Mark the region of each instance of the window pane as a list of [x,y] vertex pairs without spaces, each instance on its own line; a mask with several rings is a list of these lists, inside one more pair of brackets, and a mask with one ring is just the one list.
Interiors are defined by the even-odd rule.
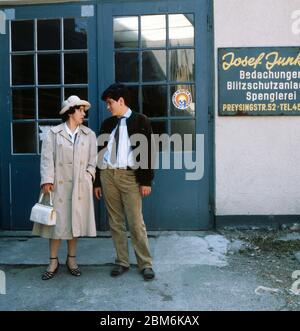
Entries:
[[35,90],[33,89],[13,89],[12,92],[12,103],[13,115],[13,119],[34,119],[35,117]]
[[149,117],[158,117],[167,116],[167,90],[166,86],[143,86],[142,88],[143,104],[143,113]]
[[[74,95],[78,96],[81,99],[88,101],[88,89],[86,88],[65,88],[65,98],[66,100],[69,96]],[[89,118],[88,117],[89,111],[88,112],[87,110],[85,119]],[[93,106],[92,104],[92,108],[94,108]]]
[[169,15],[169,42],[170,46],[193,46],[194,44],[194,15],[192,14],[177,14],[173,15]]
[[116,81],[123,82],[136,82],[139,80],[138,67],[138,53],[136,52],[116,52],[115,55],[115,77]]
[[11,24],[11,35],[12,47],[12,51],[27,51],[34,50],[34,22],[32,21],[12,21]]
[[13,123],[13,152],[16,153],[36,153],[36,132],[35,123]]
[[195,115],[195,89],[194,85],[176,85],[171,87],[170,95],[171,99],[171,115],[174,116],[190,116],[194,117]]
[[168,132],[167,127],[167,121],[151,121],[151,123],[152,129],[154,134],[163,134]]
[[173,81],[183,81],[187,82],[194,81],[194,50],[190,49],[178,49],[176,50],[171,50],[169,54],[169,60],[170,80]]
[[[171,123],[171,135],[175,134],[179,134],[181,135],[182,143],[182,150],[187,151],[195,150],[195,121],[193,120],[172,120]],[[173,150],[181,150],[178,145],[178,147],[177,147],[172,144],[173,146]]]
[[142,53],[142,69],[143,81],[161,81],[166,80],[166,51],[160,50],[156,50],[158,51],[146,51]]
[[15,85],[34,85],[34,59],[33,55],[13,55],[12,58],[12,84]]
[[141,31],[142,43],[142,47],[164,47],[166,44],[166,19],[165,15],[149,15],[145,16],[141,16]]
[[53,89],[46,89],[40,88],[38,91],[39,118],[41,119],[54,118],[60,118],[59,111],[60,111],[61,103],[61,92],[59,88]]
[[129,88],[128,86],[129,94],[129,101],[128,105],[130,109],[136,112],[139,112],[139,105],[138,90],[138,86],[130,86]]
[[[159,135],[164,134],[168,132],[167,127],[167,121],[151,121],[151,125],[152,127],[153,133]],[[156,150],[158,150],[160,152],[168,149],[168,145],[161,142],[159,143],[156,139]]]
[[87,54],[85,53],[81,53],[75,54],[65,54],[64,57],[65,79],[65,83],[70,84],[83,83],[87,83]]
[[87,49],[87,23],[86,19],[65,19],[64,22],[64,48],[67,49]]
[[60,77],[61,75],[60,56],[59,54],[39,54],[38,57],[38,78],[39,84],[60,84],[61,80]]
[[114,38],[114,47],[117,48],[124,48],[128,47],[133,48],[137,48],[138,46],[138,17],[122,17],[118,18],[114,18],[113,20]]
[[61,48],[60,45],[60,20],[38,20],[37,25],[38,50],[58,50]]
[[65,88],[65,98],[66,100],[69,96],[74,95],[78,96],[81,99],[88,101],[88,89],[86,88]]

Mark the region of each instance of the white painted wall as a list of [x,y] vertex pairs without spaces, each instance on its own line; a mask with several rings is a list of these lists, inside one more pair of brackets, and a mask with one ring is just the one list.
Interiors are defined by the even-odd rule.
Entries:
[[292,13],[300,9],[300,0],[214,0],[215,68],[216,78],[215,113],[215,146],[216,210],[216,215],[281,215],[300,214],[300,116],[281,116],[268,117],[264,116],[242,117],[218,117],[217,64],[217,47],[278,46],[300,46],[300,33],[292,33],[292,22],[295,32],[296,22],[292,18]]

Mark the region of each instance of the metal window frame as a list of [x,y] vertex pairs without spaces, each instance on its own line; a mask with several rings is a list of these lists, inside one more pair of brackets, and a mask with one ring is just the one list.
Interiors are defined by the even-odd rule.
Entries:
[[[113,42],[113,61],[114,75],[116,72],[115,53],[138,52],[138,64],[139,76],[137,82],[122,82],[125,84],[130,87],[130,86],[138,88],[138,103],[140,112],[143,113],[142,87],[147,86],[165,86],[167,90],[167,116],[155,117],[150,117],[151,121],[155,121],[166,122],[167,134],[171,134],[172,122],[174,120],[190,120],[194,121],[195,131],[196,132],[197,111],[192,117],[188,116],[175,116],[171,114],[171,88],[175,85],[187,85],[196,86],[196,77],[194,77],[194,81],[170,81],[170,53],[172,50],[183,49],[190,49],[194,51],[194,65],[196,57],[195,36],[195,25],[193,25],[194,31],[193,42],[193,46],[178,46],[170,45],[169,34],[169,15],[175,15],[180,13],[166,12],[163,14],[153,14],[153,16],[165,16],[166,41],[164,47],[142,47],[142,16],[151,16],[151,14],[143,15],[119,15],[113,16],[112,22],[115,18],[130,17],[138,17],[138,47],[130,47],[116,48]],[[166,52],[166,80],[162,81],[143,81],[143,67],[142,56],[144,51],[155,51],[157,50],[162,50]],[[195,14],[190,12],[181,12],[182,15],[192,15],[195,21]],[[194,99],[196,102],[196,87],[195,89]]]
[[[39,119],[39,89],[44,88],[59,88],[60,92],[61,100],[64,100],[65,96],[65,88],[86,88],[88,93],[89,83],[88,85],[89,77],[87,77],[87,83],[65,84],[65,75],[64,58],[65,54],[86,54],[87,58],[87,76],[89,74],[88,60],[89,52],[88,44],[89,40],[88,41],[89,36],[87,35],[87,49],[64,49],[64,23],[65,19],[77,19],[78,17],[60,17],[24,19],[9,20],[9,30],[8,34],[9,42],[9,67],[10,95],[13,89],[21,89],[30,88],[34,89],[35,97],[35,104],[34,119],[15,119],[11,118],[11,128],[10,132],[11,142],[11,155],[40,155],[39,125],[40,123],[55,122],[61,123],[59,118],[55,118]],[[60,84],[39,84],[38,74],[38,56],[41,54],[59,54],[61,67],[60,74]],[[34,85],[12,85],[12,55],[33,55],[34,67]],[[59,20],[60,24],[60,49],[50,50],[38,50],[38,20]],[[15,153],[14,150],[13,127],[14,123],[35,123],[35,137],[36,151],[32,153]],[[34,49],[29,51],[12,51],[12,21],[33,21]],[[85,17],[80,17],[82,19],[88,19]]]

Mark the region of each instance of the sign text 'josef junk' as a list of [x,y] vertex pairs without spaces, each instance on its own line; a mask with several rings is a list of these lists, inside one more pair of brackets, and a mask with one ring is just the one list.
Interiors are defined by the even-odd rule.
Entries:
[[225,116],[240,115],[300,115],[300,47],[273,47],[265,48],[259,47],[257,48],[221,48],[218,50],[219,98],[219,115]]

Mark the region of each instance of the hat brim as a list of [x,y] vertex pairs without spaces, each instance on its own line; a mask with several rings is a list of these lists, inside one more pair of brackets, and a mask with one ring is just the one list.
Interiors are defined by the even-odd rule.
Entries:
[[61,109],[59,113],[61,115],[65,113],[65,112],[69,110],[70,107],[79,106],[83,106],[85,107],[85,111],[88,111],[86,110],[90,109],[91,105],[88,101],[82,100],[80,100],[69,104]]

